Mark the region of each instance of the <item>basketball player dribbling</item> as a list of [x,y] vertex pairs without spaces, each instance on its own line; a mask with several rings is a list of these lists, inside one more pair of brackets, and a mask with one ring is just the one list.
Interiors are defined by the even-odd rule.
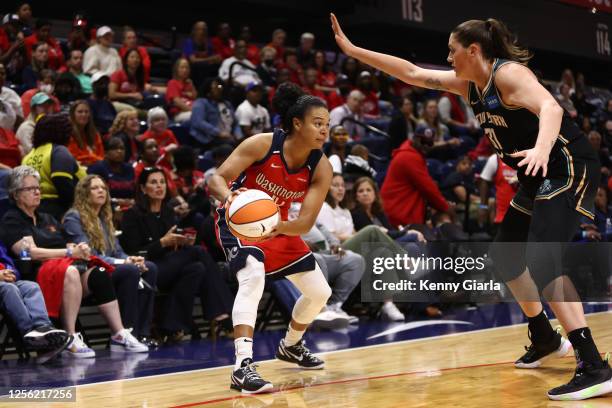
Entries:
[[[558,254],[540,243],[569,242],[578,229],[581,214],[593,218],[593,203],[599,180],[599,165],[597,156],[580,130],[526,65],[530,56],[528,51],[518,46],[512,33],[498,20],[469,20],[457,26],[450,35],[448,61],[454,69],[449,71],[424,69],[402,59],[357,47],[351,43],[332,13],[331,20],[336,42],[344,53],[412,85],[455,93],[470,103],[486,135],[500,158],[518,172],[520,186],[494,240],[498,242],[529,242],[524,251],[505,256],[508,262],[497,262],[506,283],[528,318],[528,327],[532,344],[514,366],[521,368],[535,368],[547,357],[565,355],[569,349],[569,343],[551,326],[540,302],[540,293],[547,300],[566,332],[575,351],[577,366],[574,377],[566,384],[547,391],[549,398],[555,400],[580,400],[612,392],[612,371],[607,361],[602,360],[586,322],[582,306],[571,280],[559,269]],[[560,287],[568,294],[560,301],[551,295]]]
[[[312,228],[331,184],[332,168],[321,149],[329,134],[329,115],[325,102],[304,92],[295,84],[287,83],[280,85],[273,99],[273,105],[282,118],[282,128],[269,133],[255,135],[243,141],[218,169],[209,184],[211,194],[223,203],[217,210],[216,219],[217,238],[223,247],[232,272],[236,274],[239,285],[232,312],[234,331],[236,359],[234,370],[231,376],[231,388],[247,393],[269,392],[274,386],[259,375],[253,362],[253,334],[259,302],[264,289],[265,277],[286,277],[302,292],[294,307],[286,336],[280,342],[276,355],[278,359],[295,364],[304,369],[322,369],[325,363],[307,350],[302,338],[306,329],[325,305],[331,293],[331,289],[308,247],[300,237]],[[245,189],[257,189],[268,193],[279,206],[281,220],[265,241],[255,242],[241,241],[230,233],[225,218],[225,213],[234,198]],[[298,219],[287,221],[291,202],[302,202]]]

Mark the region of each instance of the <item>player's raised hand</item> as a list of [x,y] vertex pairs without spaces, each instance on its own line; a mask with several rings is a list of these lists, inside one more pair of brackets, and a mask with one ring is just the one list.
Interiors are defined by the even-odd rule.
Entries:
[[519,168],[527,165],[525,172],[526,175],[536,176],[539,170],[542,169],[542,176],[546,178],[547,172],[547,166],[549,159],[549,153],[548,153],[542,149],[536,147],[511,154],[509,155],[514,158],[523,157],[523,159],[518,164]]
[[336,17],[333,13],[330,13],[330,17],[333,31],[334,31],[335,39],[338,45],[343,52],[348,55],[351,55],[351,49],[355,47],[346,36],[343,32],[338,21]]

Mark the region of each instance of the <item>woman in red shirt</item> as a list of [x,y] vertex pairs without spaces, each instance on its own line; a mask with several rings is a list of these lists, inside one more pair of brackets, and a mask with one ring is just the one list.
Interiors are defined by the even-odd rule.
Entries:
[[157,89],[153,87],[145,81],[144,66],[138,49],[132,48],[126,52],[123,58],[123,69],[115,72],[110,76],[109,93],[109,97],[117,111],[126,110],[139,105],[143,100],[145,96],[145,92],[157,92]]
[[190,120],[192,105],[198,95],[190,77],[191,71],[189,61],[185,58],[179,58],[174,65],[173,70],[173,78],[167,83],[166,100],[169,107],[170,114],[176,122],[185,122]]
[[68,147],[70,152],[81,165],[88,166],[104,158],[104,150],[102,140],[95,127],[88,102],[84,100],[79,100],[72,105],[69,113],[73,131]]
[[133,28],[129,26],[125,26],[123,32],[123,44],[119,51],[119,56],[123,59],[128,50],[133,49],[137,49],[141,58],[144,71],[144,78],[146,84],[150,81],[151,60],[146,48],[142,46],[138,46],[138,39],[137,34]]

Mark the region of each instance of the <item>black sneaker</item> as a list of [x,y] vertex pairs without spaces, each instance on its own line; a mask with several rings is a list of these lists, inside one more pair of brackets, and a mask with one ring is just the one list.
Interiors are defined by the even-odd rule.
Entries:
[[28,350],[44,350],[53,349],[64,344],[70,336],[66,331],[58,329],[49,325],[46,325],[35,328],[23,336],[25,345]]
[[264,380],[256,370],[257,365],[253,363],[253,359],[247,358],[241,362],[241,367],[233,372],[231,376],[231,383],[230,388],[248,394],[254,394],[267,392],[271,391],[273,387],[272,383]]
[[548,397],[552,400],[582,400],[599,396],[612,392],[612,370],[608,364],[609,355],[607,355],[605,360],[596,365],[582,361],[579,361],[573,378],[567,384],[554,388],[548,392]]
[[[545,360],[555,357],[560,358],[566,356],[571,347],[571,342],[570,342],[560,334],[561,327],[556,327],[556,332],[551,341],[547,343],[537,344],[532,341],[532,343],[529,347],[525,346],[526,353],[515,362],[515,367],[520,368],[526,368],[530,369],[539,367]],[[531,341],[531,336],[528,331],[528,336]]]
[[65,350],[72,341],[74,336],[68,335],[65,339],[63,343],[60,343],[54,346],[47,349],[39,349],[37,352],[36,362],[39,364],[44,364],[48,362]]
[[304,340],[302,338],[299,342],[292,346],[286,346],[283,338],[281,340],[275,358],[288,362],[296,364],[305,369],[323,369],[325,362],[315,356],[306,348]]

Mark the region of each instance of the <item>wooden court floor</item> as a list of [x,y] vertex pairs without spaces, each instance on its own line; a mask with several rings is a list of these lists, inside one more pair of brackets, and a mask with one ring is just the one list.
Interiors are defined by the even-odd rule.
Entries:
[[[323,354],[328,368],[317,371],[301,371],[279,361],[266,361],[261,363],[259,369],[263,376],[275,384],[276,392],[252,398],[229,390],[230,367],[218,368],[80,386],[77,389],[77,403],[62,405],[72,407],[289,407],[485,407],[612,408],[612,395],[581,402],[554,402],[547,399],[545,391],[570,379],[574,368],[573,355],[549,362],[537,370],[516,370],[512,364],[527,343],[526,325],[519,325],[369,347]],[[588,320],[599,346],[601,352],[612,351],[612,312],[588,315]],[[47,406],[62,406],[56,403]]]

